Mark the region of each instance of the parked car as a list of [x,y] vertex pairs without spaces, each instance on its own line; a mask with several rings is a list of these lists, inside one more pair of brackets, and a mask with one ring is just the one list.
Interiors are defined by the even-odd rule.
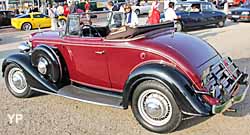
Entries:
[[11,18],[13,18],[15,16],[13,11],[0,11],[0,27],[6,26],[10,26],[11,24]]
[[250,21],[250,1],[248,0],[247,1],[247,2],[240,7],[238,8],[231,9],[228,15],[228,19],[229,19],[235,22],[240,21]]
[[[229,108],[234,104],[241,102],[246,96],[248,89],[248,75],[240,70],[238,66],[228,57],[223,57],[211,46],[206,42],[196,37],[182,33],[174,32],[173,27],[173,23],[165,23],[153,25],[144,25],[131,28],[131,27],[117,25],[118,22],[124,22],[124,14],[114,12],[105,24],[98,19],[93,20],[92,26],[81,21],[80,15],[73,14],[69,16],[66,29],[65,31],[48,31],[33,33],[28,41],[20,45],[21,52],[9,56],[3,61],[2,70],[8,90],[15,96],[19,98],[30,97],[34,91],[61,96],[89,103],[93,103],[126,109],[130,104],[135,117],[142,126],[153,132],[170,132],[177,128],[181,122],[184,115],[199,116],[207,116],[223,112]],[[121,17],[117,18],[118,13]],[[122,19],[118,21],[115,19]]]
[[[215,7],[212,3],[208,2],[180,2],[175,5],[176,14],[182,17],[176,22],[177,31],[182,31],[188,28],[197,27],[203,27],[209,25],[217,25],[217,27],[224,27],[225,22],[226,18],[226,14],[224,12],[220,11],[217,9]],[[164,13],[162,13],[161,16],[161,20],[164,21]],[[196,8],[195,9],[195,10],[192,9]]]
[[148,14],[151,9],[151,5],[149,4],[144,4],[146,5],[143,4],[138,6],[137,5],[133,5],[132,8],[132,10],[138,15],[144,14]]
[[[11,24],[14,28],[26,31],[27,30],[29,30],[39,28],[46,28],[51,27],[51,17],[50,19],[47,15],[37,12],[33,12],[35,13],[32,13],[20,15],[18,17],[14,18],[11,19]],[[59,16],[58,20],[60,21],[58,22],[65,24],[67,18],[63,16]]]

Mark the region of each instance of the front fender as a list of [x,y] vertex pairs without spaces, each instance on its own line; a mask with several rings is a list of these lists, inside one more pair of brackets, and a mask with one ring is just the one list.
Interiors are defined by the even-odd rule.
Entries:
[[137,85],[146,80],[154,80],[158,81],[167,87],[169,87],[178,105],[182,111],[187,113],[190,114],[196,114],[200,115],[205,116],[210,114],[211,110],[210,106],[207,106],[202,103],[198,96],[194,92],[191,81],[178,71],[174,68],[166,65],[160,64],[146,64],[134,70],[130,75],[126,83],[124,90],[123,96],[124,102],[123,101],[124,108],[127,108],[132,96],[133,92]]
[[14,63],[18,65],[24,72],[28,82],[29,82],[30,86],[33,87],[46,90],[53,92],[55,92],[58,90],[57,86],[48,81],[40,75],[38,71],[32,66],[30,57],[31,56],[26,53],[17,53],[19,54],[15,54],[8,56],[3,62],[2,67],[3,77],[4,75],[5,69],[9,64]]

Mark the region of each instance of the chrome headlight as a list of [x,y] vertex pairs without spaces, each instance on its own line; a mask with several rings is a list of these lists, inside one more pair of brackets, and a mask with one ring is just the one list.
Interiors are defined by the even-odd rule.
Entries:
[[202,73],[201,80],[202,78],[203,86],[207,84],[208,80],[208,76],[210,73],[210,67],[206,68]]
[[240,13],[243,15],[249,15],[249,12],[245,12],[247,11]]
[[27,52],[31,49],[32,45],[31,42],[27,41],[27,42],[22,43],[18,46],[18,50],[19,48],[21,52]]
[[39,72],[44,75],[48,72],[47,71],[48,62],[45,58],[41,57],[39,60],[38,65],[37,67]]

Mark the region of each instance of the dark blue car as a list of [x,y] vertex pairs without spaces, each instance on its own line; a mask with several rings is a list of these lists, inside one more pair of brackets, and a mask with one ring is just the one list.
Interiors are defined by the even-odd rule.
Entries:
[[[225,23],[226,17],[227,17],[225,13],[216,9],[214,5],[212,3],[208,2],[183,2],[175,4],[175,8],[176,14],[179,16],[181,16],[181,18],[177,20],[176,25],[177,32],[178,31],[182,31],[188,28],[195,27],[203,27],[209,25],[215,25],[218,27],[223,27]],[[162,13],[161,16],[161,21],[164,21],[165,15],[164,17],[164,13]]]
[[250,0],[247,0],[241,7],[235,8],[231,10],[230,11],[228,17],[230,19],[235,22],[240,21],[250,21]]

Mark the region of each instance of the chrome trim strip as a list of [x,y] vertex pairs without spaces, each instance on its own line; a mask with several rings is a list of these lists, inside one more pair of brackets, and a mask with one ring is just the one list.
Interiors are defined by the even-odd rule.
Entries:
[[193,116],[205,116],[207,115],[198,114],[194,113],[186,112],[182,110],[181,112],[186,115]]
[[67,96],[58,94],[56,93],[54,93],[46,91],[32,87],[31,88],[32,90],[47,94],[58,96],[63,97],[74,100],[87,103],[99,105],[103,106],[107,106],[121,109],[125,109],[121,106],[116,106],[102,103],[96,102],[85,100],[80,99]]

